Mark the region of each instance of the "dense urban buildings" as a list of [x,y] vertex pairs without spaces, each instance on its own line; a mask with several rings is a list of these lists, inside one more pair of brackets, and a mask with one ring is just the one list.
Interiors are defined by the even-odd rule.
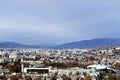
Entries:
[[27,48],[1,48],[0,51],[0,76],[1,80],[120,80],[120,47],[101,47],[103,48],[85,49],[61,49],[56,50],[54,49],[45,49]]

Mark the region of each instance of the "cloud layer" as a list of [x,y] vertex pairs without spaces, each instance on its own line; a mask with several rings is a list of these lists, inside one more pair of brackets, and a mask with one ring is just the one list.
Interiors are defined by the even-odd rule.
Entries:
[[10,0],[6,0],[4,1],[0,1],[0,41],[13,41],[23,43],[32,44],[51,43],[62,43],[71,41],[75,41],[79,40],[88,39],[99,37],[115,37],[119,38],[120,24],[120,1],[118,0],[114,1],[110,0],[99,0],[101,1],[93,0],[58,0]]

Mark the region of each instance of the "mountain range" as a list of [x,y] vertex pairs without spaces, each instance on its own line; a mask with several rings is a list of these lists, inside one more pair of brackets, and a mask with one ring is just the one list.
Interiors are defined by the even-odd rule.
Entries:
[[0,48],[47,48],[62,49],[68,49],[72,48],[70,49],[75,48],[82,48],[80,49],[85,48],[92,48],[96,47],[109,46],[119,46],[120,44],[120,39],[112,38],[95,38],[97,39],[86,40],[71,42],[59,45],[53,46],[48,46],[44,45],[46,46],[42,45],[44,46],[38,45],[29,45],[23,44],[12,42],[0,42]]
[[68,48],[92,48],[106,46],[116,46],[120,45],[120,39],[112,38],[95,38],[97,39],[85,40],[79,41],[67,43],[60,45],[56,46],[56,48],[63,48],[61,49]]

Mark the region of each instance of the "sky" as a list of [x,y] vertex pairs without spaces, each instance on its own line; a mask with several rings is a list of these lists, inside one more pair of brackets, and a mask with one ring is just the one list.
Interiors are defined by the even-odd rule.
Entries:
[[68,42],[84,40],[89,39],[105,37],[120,38],[120,0],[71,0],[1,0],[0,3],[0,42],[10,41],[28,44],[39,44],[48,43],[59,44]]

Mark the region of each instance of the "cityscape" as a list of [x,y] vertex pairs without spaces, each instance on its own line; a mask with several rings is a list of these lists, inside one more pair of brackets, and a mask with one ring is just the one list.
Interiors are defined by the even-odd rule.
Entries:
[[118,0],[61,0],[1,0],[0,3],[0,80],[120,80],[120,1]]
[[28,48],[1,48],[0,51],[0,76],[1,80],[120,80],[120,47],[116,46],[112,46],[114,47],[103,47],[87,49],[57,49],[59,50],[53,49],[46,49]]

